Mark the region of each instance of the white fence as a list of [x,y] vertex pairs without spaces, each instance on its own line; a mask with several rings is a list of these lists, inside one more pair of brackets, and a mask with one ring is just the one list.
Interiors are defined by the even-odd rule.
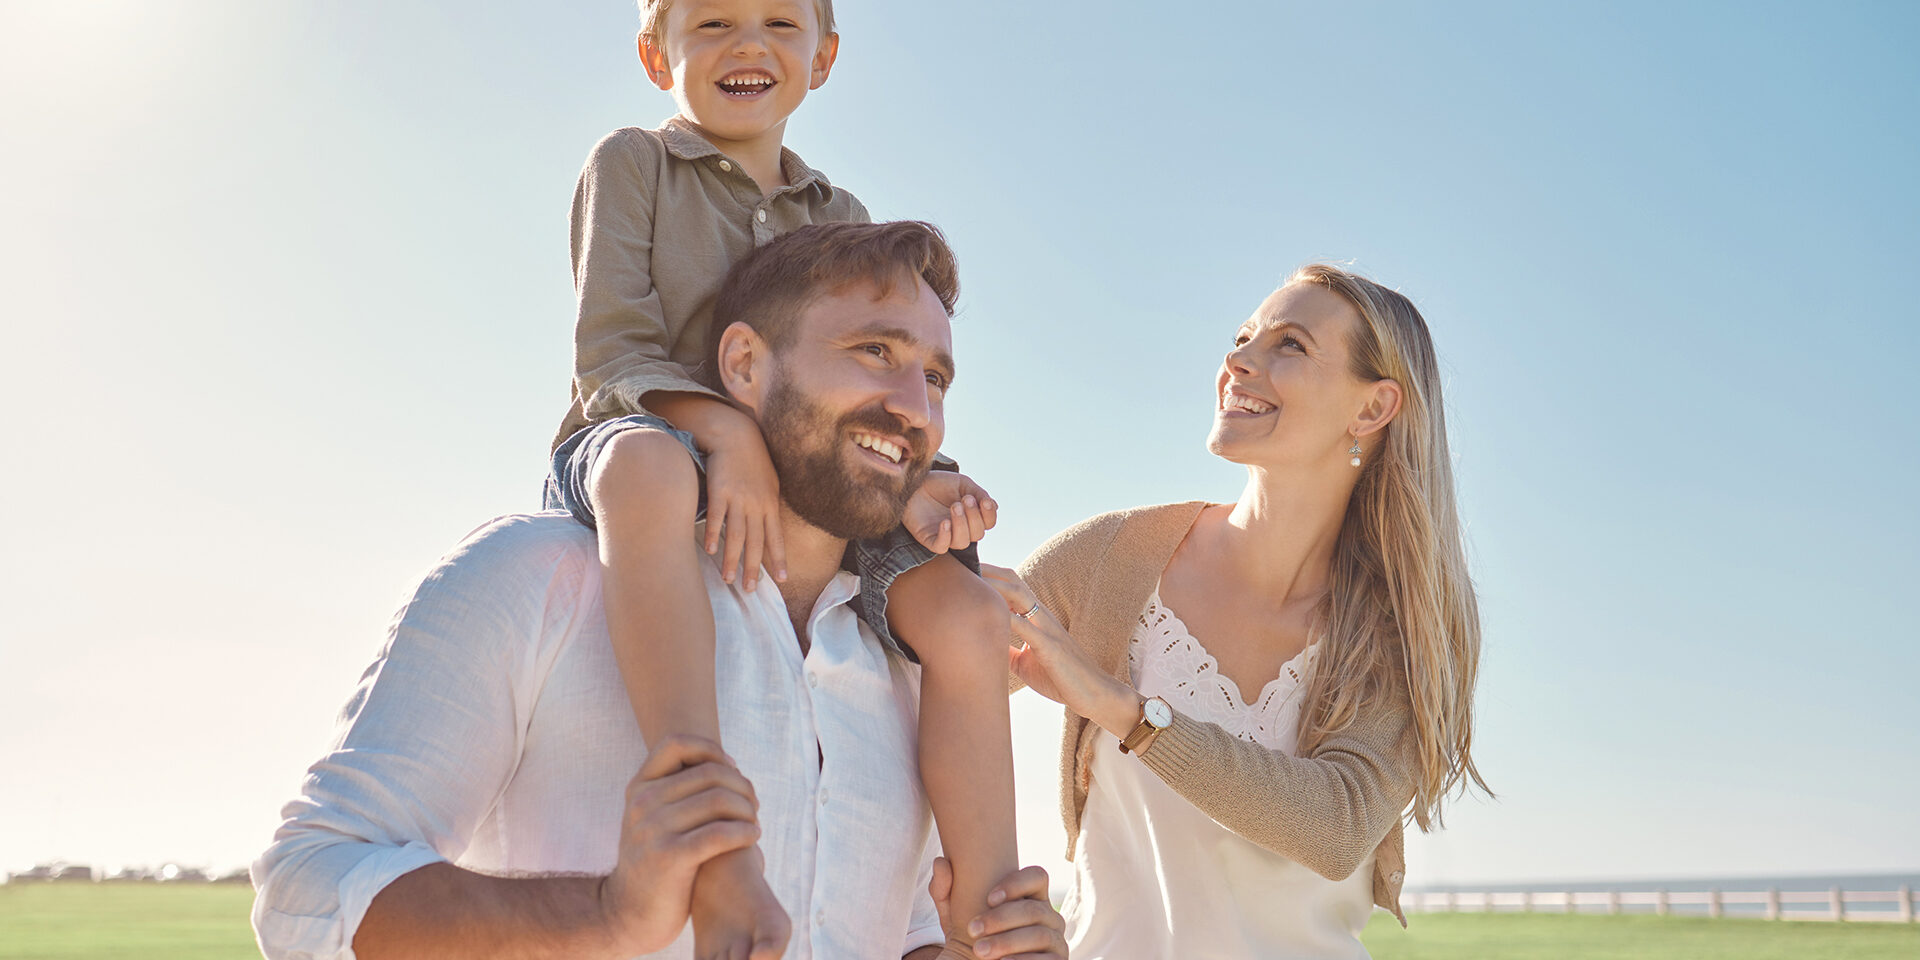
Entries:
[[1643,891],[1585,891],[1429,892],[1408,894],[1405,901],[1408,912],[1474,912],[1641,913],[1693,915],[1719,918],[1731,915],[1780,920],[1915,922],[1915,896],[1912,887],[1903,885],[1899,889],[1880,891],[1844,890],[1838,886],[1822,891],[1765,890]]

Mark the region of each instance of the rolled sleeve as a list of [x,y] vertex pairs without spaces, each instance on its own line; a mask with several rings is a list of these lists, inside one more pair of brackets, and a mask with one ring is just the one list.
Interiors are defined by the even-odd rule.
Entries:
[[373,898],[397,877],[432,863],[458,860],[497,801],[519,759],[546,639],[559,635],[578,612],[548,599],[579,596],[583,591],[560,589],[578,552],[554,549],[554,537],[522,517],[499,520],[474,534],[429,574],[393,623],[386,647],[366,673],[341,715],[333,748],[308,770],[298,797],[285,806],[272,844],[251,868],[256,893],[253,920],[260,948],[271,960],[352,959],[352,940]]
[[933,863],[938,847],[937,836],[930,834],[920,870],[916,880],[917,886],[911,907],[909,927],[901,953],[903,957],[915,950],[931,945],[941,945],[945,943],[945,933],[939,921],[937,909],[929,892],[933,871]]

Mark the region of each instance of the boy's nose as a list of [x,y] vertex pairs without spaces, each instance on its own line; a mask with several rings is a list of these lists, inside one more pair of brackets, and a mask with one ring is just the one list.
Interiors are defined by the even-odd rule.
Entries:
[[742,27],[736,31],[734,52],[738,54],[764,53],[766,49],[764,30],[756,24]]

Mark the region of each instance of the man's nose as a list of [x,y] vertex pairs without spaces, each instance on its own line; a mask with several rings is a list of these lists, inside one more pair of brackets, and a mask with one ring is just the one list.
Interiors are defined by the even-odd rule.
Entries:
[[885,409],[902,420],[905,426],[915,429],[926,429],[931,421],[932,407],[925,370],[906,366],[890,381],[884,403]]

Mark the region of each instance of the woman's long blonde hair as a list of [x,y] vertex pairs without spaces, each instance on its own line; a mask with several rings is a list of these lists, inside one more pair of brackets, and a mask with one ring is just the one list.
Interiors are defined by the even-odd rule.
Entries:
[[1412,817],[1424,831],[1441,822],[1441,804],[1464,778],[1487,790],[1471,759],[1472,705],[1480,643],[1477,603],[1465,559],[1446,434],[1439,368],[1427,325],[1414,304],[1402,294],[1335,266],[1314,263],[1297,270],[1286,283],[1318,285],[1344,298],[1363,321],[1350,342],[1352,374],[1368,382],[1391,378],[1402,387],[1402,409],[1370,446],[1347,508],[1333,558],[1325,620],[1328,629],[1307,692],[1308,709],[1299,743],[1303,755],[1352,723],[1359,712],[1394,683],[1404,683],[1411,701],[1417,757]]

